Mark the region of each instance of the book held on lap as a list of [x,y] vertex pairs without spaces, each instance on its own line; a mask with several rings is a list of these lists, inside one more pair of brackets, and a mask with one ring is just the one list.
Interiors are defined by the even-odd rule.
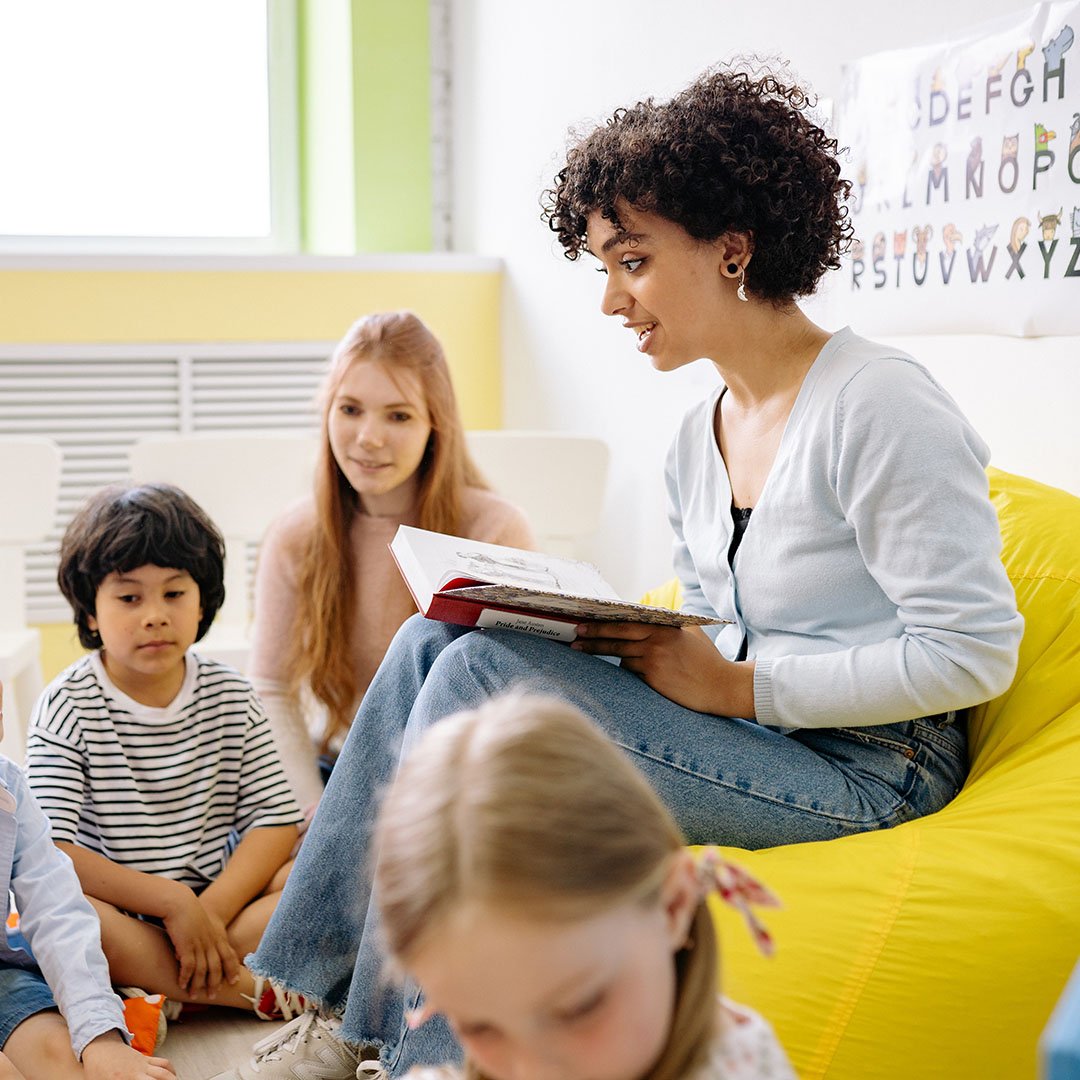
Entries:
[[401,525],[389,547],[418,608],[425,617],[461,625],[511,629],[566,642],[576,639],[576,626],[585,622],[633,622],[672,626],[713,625],[722,620],[622,600],[593,565],[573,559],[476,541]]

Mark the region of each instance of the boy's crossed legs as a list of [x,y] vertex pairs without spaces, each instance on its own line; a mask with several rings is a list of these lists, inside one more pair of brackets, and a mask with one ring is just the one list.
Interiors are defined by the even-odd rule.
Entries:
[[234,982],[230,982],[222,964],[212,963],[195,967],[190,976],[184,979],[174,945],[167,931],[155,922],[139,919],[102,900],[87,896],[100,918],[102,944],[114,985],[134,986],[182,1003],[215,1004],[253,1011],[277,1019],[299,1009],[297,1002],[282,999],[263,979],[256,979],[243,964],[243,958],[255,949],[276,906],[292,864],[291,860],[280,868],[262,893],[240,911],[227,927],[228,942],[237,960]]

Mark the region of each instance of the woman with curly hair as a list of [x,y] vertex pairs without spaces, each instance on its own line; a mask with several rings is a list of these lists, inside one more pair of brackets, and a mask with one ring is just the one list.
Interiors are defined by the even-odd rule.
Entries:
[[[673,441],[666,470],[677,567],[686,609],[726,620],[711,632],[632,625],[583,626],[572,648],[512,632],[475,632],[412,618],[398,633],[361,708],[310,834],[251,967],[307,995],[324,1012],[303,1017],[264,1053],[298,1059],[332,1045],[378,1056],[391,1077],[452,1053],[451,1031],[436,1019],[410,1035],[403,1018],[423,994],[414,987],[396,997],[384,982],[370,880],[379,853],[368,848],[375,793],[428,726],[517,683],[579,706],[630,756],[669,808],[688,841],[759,847],[818,840],[892,826],[938,809],[960,789],[966,766],[963,709],[1001,693],[1013,677],[1022,625],[999,555],[1000,536],[985,477],[988,450],[943,389],[910,357],[842,330],[831,334],[811,322],[796,305],[838,261],[851,236],[835,143],[808,115],[805,92],[772,74],[717,69],[668,102],[641,101],[574,143],[546,201],[545,216],[571,259],[589,253],[607,276],[601,310],[621,319],[655,367],[666,372],[706,358],[719,375],[716,389],[688,413]],[[640,1069],[610,1074],[610,1080],[644,1080],[653,1068],[641,1061]]]

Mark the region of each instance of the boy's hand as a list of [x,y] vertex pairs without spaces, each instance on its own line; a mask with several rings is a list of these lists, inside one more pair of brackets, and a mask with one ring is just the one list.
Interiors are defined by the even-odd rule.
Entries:
[[163,920],[179,965],[178,980],[180,988],[197,997],[215,998],[223,976],[234,982],[237,974],[239,962],[228,940],[224,925],[220,919],[212,917],[189,888],[183,886]]
[[146,1057],[124,1043],[118,1031],[111,1031],[94,1039],[84,1048],[82,1059],[87,1080],[175,1080],[176,1070],[166,1058]]
[[242,964],[240,959],[228,938],[227,923],[225,919],[214,907],[204,894],[197,899],[211,925],[215,928],[217,939],[225,944],[225,951],[219,953],[222,970],[222,978],[230,984],[234,984],[238,981]]

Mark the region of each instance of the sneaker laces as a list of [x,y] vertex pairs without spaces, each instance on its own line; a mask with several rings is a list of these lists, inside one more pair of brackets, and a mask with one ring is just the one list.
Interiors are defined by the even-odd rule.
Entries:
[[286,1053],[290,1053],[306,1040],[312,1029],[325,1029],[326,1034],[336,1041],[340,1042],[337,1032],[338,1025],[322,1017],[315,1010],[311,1009],[302,1013],[254,1045],[250,1064],[252,1071],[258,1072],[260,1065],[267,1064],[280,1060]]
[[[280,1019],[290,1021],[302,1015],[306,1009],[306,1002],[301,994],[287,989],[270,979],[260,976],[254,976],[254,992],[253,996],[242,995],[252,1003],[254,1013],[259,1019],[268,1020]],[[262,1007],[268,994],[272,994],[273,1002],[272,1011],[265,1011]]]

